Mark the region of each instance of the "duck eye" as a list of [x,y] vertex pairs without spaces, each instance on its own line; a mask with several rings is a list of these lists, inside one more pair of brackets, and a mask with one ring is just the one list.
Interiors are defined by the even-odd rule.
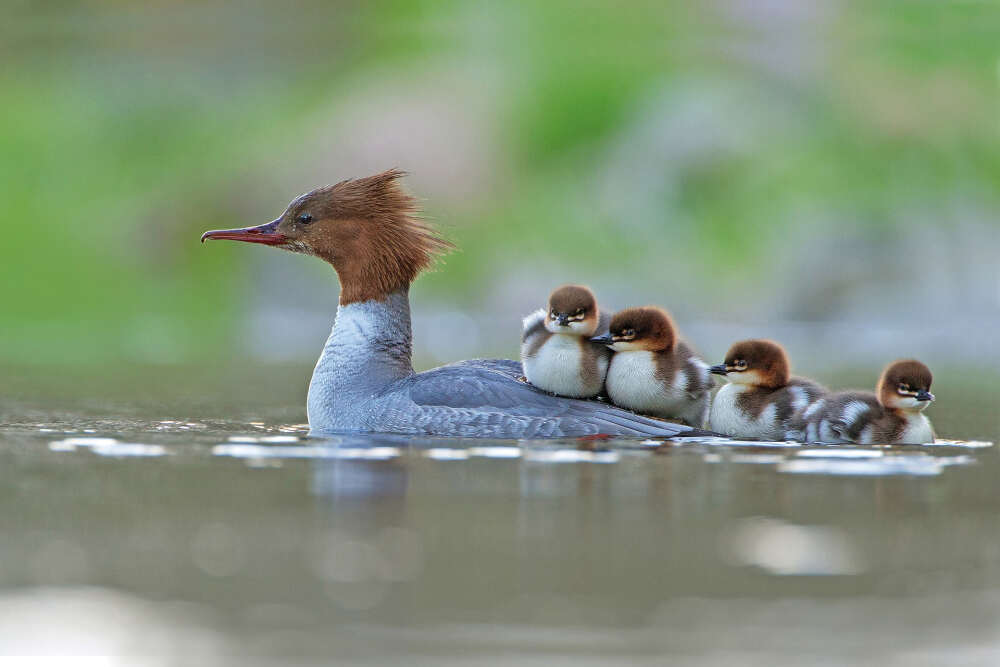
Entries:
[[736,368],[741,370],[746,369],[748,365],[746,361],[744,360],[738,360],[733,364]]
[[298,216],[297,221],[302,224],[308,224],[313,221],[313,216],[308,213],[303,213]]
[[900,383],[898,386],[898,391],[901,393],[908,393],[910,390],[909,385],[905,383]]
[[581,308],[576,310],[575,315],[579,316],[584,314],[584,309]]

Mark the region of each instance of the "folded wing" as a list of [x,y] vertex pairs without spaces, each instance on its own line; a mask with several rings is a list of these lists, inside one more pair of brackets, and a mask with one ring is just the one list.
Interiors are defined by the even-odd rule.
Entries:
[[471,435],[503,438],[574,437],[601,434],[639,436],[697,435],[707,433],[689,427],[642,416],[597,401],[572,399],[554,396],[539,390],[520,380],[521,364],[508,360],[471,360],[438,368],[406,378],[388,388],[382,418],[387,429],[399,428],[406,432],[434,433],[440,435]]

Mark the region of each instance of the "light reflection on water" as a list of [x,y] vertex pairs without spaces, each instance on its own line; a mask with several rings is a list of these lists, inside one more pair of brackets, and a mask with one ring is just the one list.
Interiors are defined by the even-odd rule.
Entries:
[[[681,652],[694,665],[745,658],[737,638],[754,638],[761,664],[799,664],[803,655],[905,659],[963,649],[974,659],[1000,650],[1000,535],[994,528],[1000,500],[994,488],[1000,461],[990,443],[947,441],[924,447],[839,447],[717,439],[565,441],[494,441],[386,436],[306,437],[307,426],[215,420],[68,420],[0,425],[0,475],[8,492],[0,530],[0,652],[60,651],[192,655],[223,665],[231,655],[337,656],[340,663],[405,657],[418,665],[458,661],[471,649],[499,664],[515,656],[547,663],[561,656],[600,665],[626,658],[657,663],[662,653]],[[759,639],[781,635],[791,623],[798,628],[794,647]],[[836,637],[820,629],[824,622],[838,628]]]
[[[686,438],[671,441],[616,439],[603,440],[599,450],[589,441],[562,441],[563,447],[550,440],[526,441],[506,445],[449,447],[441,444],[463,443],[462,440],[439,438],[405,438],[387,435],[316,438],[293,435],[235,435],[211,448],[211,455],[243,459],[256,466],[267,460],[300,459],[352,459],[381,461],[403,457],[421,457],[439,461],[467,461],[474,458],[521,459],[528,461],[554,463],[616,463],[624,456],[648,455],[669,448],[673,451],[725,447],[732,451],[725,454],[710,451],[702,454],[702,461],[709,463],[746,463],[774,465],[779,472],[836,475],[939,475],[948,466],[974,464],[975,456],[964,454],[932,455],[914,448],[831,446],[820,447],[790,442],[747,441],[722,438]],[[101,456],[116,457],[154,457],[168,455],[168,450],[162,445],[122,442],[112,437],[78,436],[50,441],[49,450],[56,452],[71,452],[84,449]],[[981,449],[993,443],[979,441],[943,440],[931,446],[940,448]],[[786,450],[782,453],[755,453],[751,450],[776,449]],[[382,441],[395,443],[403,446],[371,445]],[[39,428],[39,432],[46,433],[54,429]],[[291,433],[290,426],[280,428]]]

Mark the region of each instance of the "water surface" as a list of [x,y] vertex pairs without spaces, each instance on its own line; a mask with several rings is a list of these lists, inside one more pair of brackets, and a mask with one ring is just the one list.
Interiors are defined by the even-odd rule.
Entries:
[[992,663],[1000,654],[1000,493],[1000,457],[983,439],[995,439],[993,416],[977,421],[982,405],[942,420],[967,426],[942,433],[964,438],[927,447],[827,447],[725,440],[489,441],[378,436],[308,439],[295,395],[277,380],[254,386],[253,398],[207,386],[192,392],[85,395],[19,388],[0,410],[0,652],[112,653],[127,656],[112,664],[144,664],[141,656],[160,655],[154,664],[277,662],[284,655],[306,662],[381,663],[395,658],[417,664],[528,663],[662,664],[665,654],[680,664],[802,664],[803,658],[899,664]]

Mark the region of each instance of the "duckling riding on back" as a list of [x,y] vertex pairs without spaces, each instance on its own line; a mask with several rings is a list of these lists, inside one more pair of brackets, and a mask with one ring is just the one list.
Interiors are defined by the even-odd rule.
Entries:
[[602,344],[591,342],[590,338],[602,330],[606,331],[609,318],[598,311],[596,298],[588,287],[576,285],[565,285],[553,291],[546,310],[539,310],[524,319],[521,356],[526,379],[536,387],[557,395],[581,398],[596,397],[603,388],[611,352]]
[[607,345],[613,352],[606,382],[608,395],[615,405],[666,418],[679,419],[691,426],[702,427],[708,415],[711,384],[707,366],[684,341],[678,339],[675,326],[667,311],[657,307],[628,308],[615,314],[610,323],[608,333],[591,339]]

